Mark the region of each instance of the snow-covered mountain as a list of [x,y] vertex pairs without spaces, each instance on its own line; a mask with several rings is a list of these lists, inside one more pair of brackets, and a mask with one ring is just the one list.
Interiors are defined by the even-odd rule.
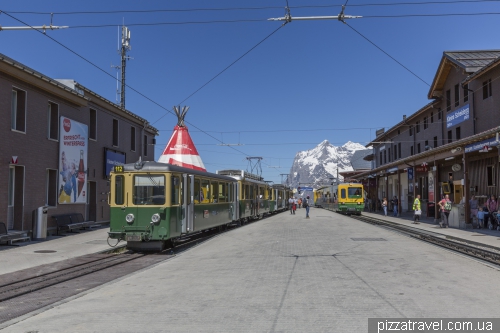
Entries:
[[353,170],[350,163],[351,158],[355,151],[367,149],[363,145],[349,141],[342,146],[338,147],[330,144],[326,139],[317,146],[310,150],[297,152],[290,173],[287,180],[287,185],[297,188],[299,185],[304,186],[317,187],[321,185],[325,185],[331,183],[330,177],[337,177],[337,171],[349,171]]

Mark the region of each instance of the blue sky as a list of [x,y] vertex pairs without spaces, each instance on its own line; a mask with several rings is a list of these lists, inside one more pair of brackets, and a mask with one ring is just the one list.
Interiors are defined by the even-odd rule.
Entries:
[[[40,33],[33,31],[0,31],[0,52],[52,78],[71,78],[108,99],[115,102],[116,81],[112,77],[116,72],[109,65],[119,65],[120,60],[117,52],[118,26],[125,22],[131,32],[132,60],[127,63],[127,84],[169,110],[180,103],[190,106],[186,119],[192,137],[208,171],[229,168],[247,169],[247,156],[262,156],[262,174],[266,180],[281,182],[280,174],[288,173],[296,153],[301,150],[311,149],[325,139],[338,146],[350,141],[365,144],[372,140],[376,129],[390,127],[428,103],[427,94],[430,87],[410,73],[347,26],[337,21],[293,21],[280,29],[189,99],[185,99],[279,27],[281,23],[264,19],[283,16],[286,0],[218,1],[177,0],[173,1],[25,1],[3,1],[0,7],[0,26],[22,26],[12,16],[31,25],[50,24],[50,14],[29,14],[20,12],[54,12],[53,25],[69,25],[70,29],[46,32],[49,36],[101,68],[111,76],[107,75]],[[407,5],[394,5],[395,1],[381,0],[349,0],[345,14],[367,16],[361,19],[347,21],[351,26],[392,56],[430,85],[444,50],[498,49],[499,15],[462,15],[378,18],[368,16],[395,16],[425,14],[500,13],[500,1],[459,2],[416,4],[421,0],[406,0]],[[126,108],[147,119],[161,132],[154,152],[157,160],[176,125],[176,117],[127,88]],[[338,15],[343,1],[321,0],[289,0],[292,16]],[[81,12],[151,10],[185,10],[183,11],[130,12],[99,14],[65,14],[61,12]],[[258,10],[192,10],[202,8],[223,9],[243,7],[278,7]],[[233,23],[185,23],[237,20]],[[215,138],[229,144],[242,144],[238,146],[222,146]],[[108,27],[78,28],[78,26],[112,25]],[[133,25],[145,23],[171,23],[158,25]]]

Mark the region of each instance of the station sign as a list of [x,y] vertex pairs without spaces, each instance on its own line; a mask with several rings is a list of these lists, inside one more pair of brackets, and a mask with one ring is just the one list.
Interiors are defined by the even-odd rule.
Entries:
[[470,112],[469,103],[461,108],[447,115],[447,128],[457,125],[462,122],[469,119],[470,117]]
[[486,147],[496,146],[500,143],[498,142],[497,142],[495,137],[492,137],[492,138],[479,142],[465,146],[465,153],[482,150]]
[[298,187],[297,190],[300,191],[313,191],[313,188],[311,187]]

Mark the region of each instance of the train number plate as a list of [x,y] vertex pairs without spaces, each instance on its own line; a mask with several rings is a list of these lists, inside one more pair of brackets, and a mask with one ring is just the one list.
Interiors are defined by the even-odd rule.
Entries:
[[127,235],[126,237],[126,241],[141,241],[141,236],[139,235]]

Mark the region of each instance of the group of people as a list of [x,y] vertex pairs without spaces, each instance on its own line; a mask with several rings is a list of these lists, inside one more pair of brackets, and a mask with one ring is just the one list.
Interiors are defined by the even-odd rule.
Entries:
[[471,213],[471,217],[474,218],[474,217],[478,219],[478,228],[483,228],[487,227],[488,219],[490,218],[490,214],[497,213],[499,208],[499,204],[496,195],[491,195],[488,199],[483,206],[480,206],[474,194],[469,202]]
[[310,207],[309,204],[310,198],[308,195],[305,199],[299,198],[298,199],[294,197],[289,198],[289,202],[288,200],[290,212],[291,214],[295,214],[296,209],[302,207],[306,209],[306,218],[309,218],[309,211]]

